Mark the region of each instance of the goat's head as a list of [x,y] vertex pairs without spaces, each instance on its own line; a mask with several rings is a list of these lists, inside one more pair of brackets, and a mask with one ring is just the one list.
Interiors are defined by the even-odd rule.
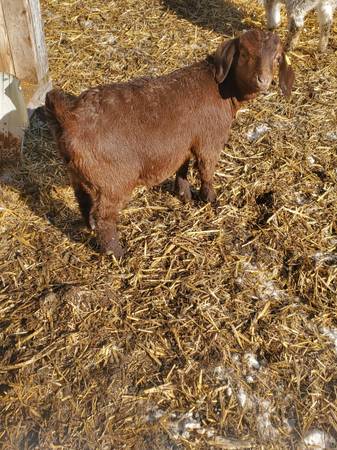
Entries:
[[215,74],[216,81],[220,84],[230,75],[234,81],[239,91],[242,98],[250,98],[261,92],[267,91],[273,79],[277,66],[279,67],[279,81],[280,87],[284,95],[289,96],[291,91],[294,80],[294,73],[285,54],[278,35],[274,33],[257,30],[251,30],[244,33],[238,38],[226,41],[219,46],[214,56]]

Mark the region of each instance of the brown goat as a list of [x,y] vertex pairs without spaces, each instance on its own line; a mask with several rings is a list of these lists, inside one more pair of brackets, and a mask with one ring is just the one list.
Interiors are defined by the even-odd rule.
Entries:
[[203,200],[213,202],[216,196],[212,186],[212,179],[219,154],[227,142],[231,125],[242,102],[253,98],[260,92],[267,91],[272,81],[275,69],[279,66],[279,79],[281,89],[286,96],[290,94],[294,78],[293,70],[288,64],[279,39],[275,33],[252,30],[242,34],[239,38],[229,40],[220,45],[215,54],[209,56],[204,60],[162,77],[138,79],[128,82],[95,87],[76,97],[55,89],[48,93],[46,99],[46,111],[48,120],[68,169],[81,212],[88,227],[96,230],[101,251],[119,257],[123,256],[123,249],[119,243],[116,226],[119,211],[129,198],[134,188],[139,185],[152,186],[157,185],[176,172],[175,189],[183,201],[191,200],[191,192],[187,177],[189,161],[192,156],[196,159],[201,179],[200,195]]

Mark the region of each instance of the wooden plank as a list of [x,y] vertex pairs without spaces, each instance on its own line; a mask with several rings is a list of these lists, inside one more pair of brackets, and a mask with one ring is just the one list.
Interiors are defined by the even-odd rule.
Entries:
[[[12,59],[12,67],[14,67],[14,75],[21,80],[25,80],[31,83],[38,84],[46,77],[48,72],[47,55],[44,39],[40,10],[39,0],[0,0],[4,19],[4,23]],[[3,71],[9,71],[9,68],[5,69]]]
[[27,12],[23,0],[1,0],[7,34],[11,52],[14,69],[14,74],[19,80],[24,79],[37,83],[37,75],[34,61],[35,59],[30,37],[29,32],[30,32],[27,21]]
[[13,60],[12,56],[9,42],[7,32],[4,15],[2,6],[2,2],[0,0],[0,72],[4,72],[14,74],[14,69]]
[[47,81],[46,77],[48,73],[48,58],[46,46],[44,36],[42,19],[39,0],[25,0],[26,4],[26,8],[28,13],[28,24],[30,31],[30,35],[32,39],[33,49],[35,56],[35,62],[37,75],[37,79],[40,85],[41,82],[46,83]]

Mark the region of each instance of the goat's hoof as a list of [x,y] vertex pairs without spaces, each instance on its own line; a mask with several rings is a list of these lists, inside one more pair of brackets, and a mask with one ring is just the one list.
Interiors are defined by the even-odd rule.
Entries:
[[181,190],[179,193],[179,197],[183,203],[187,203],[191,202],[192,198],[191,190],[189,189],[182,192]]
[[204,202],[215,203],[216,199],[216,195],[213,189],[209,188],[201,188],[200,191],[200,197]]
[[176,183],[175,187],[175,191],[183,203],[187,203],[191,201],[192,199],[192,195],[191,191],[190,186],[187,180],[181,179],[179,179]]
[[88,222],[88,228],[92,231],[94,231],[96,228],[96,224],[94,218],[91,216],[90,215]]
[[111,255],[115,257],[116,259],[120,259],[124,256],[125,252],[123,248],[118,241],[114,240],[112,240],[106,245],[101,247],[101,253],[107,255],[107,256]]

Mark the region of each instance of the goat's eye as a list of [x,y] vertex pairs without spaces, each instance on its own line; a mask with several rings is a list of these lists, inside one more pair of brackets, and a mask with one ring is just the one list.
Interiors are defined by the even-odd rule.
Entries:
[[241,58],[244,59],[248,59],[248,54],[245,50],[241,50],[240,53]]

